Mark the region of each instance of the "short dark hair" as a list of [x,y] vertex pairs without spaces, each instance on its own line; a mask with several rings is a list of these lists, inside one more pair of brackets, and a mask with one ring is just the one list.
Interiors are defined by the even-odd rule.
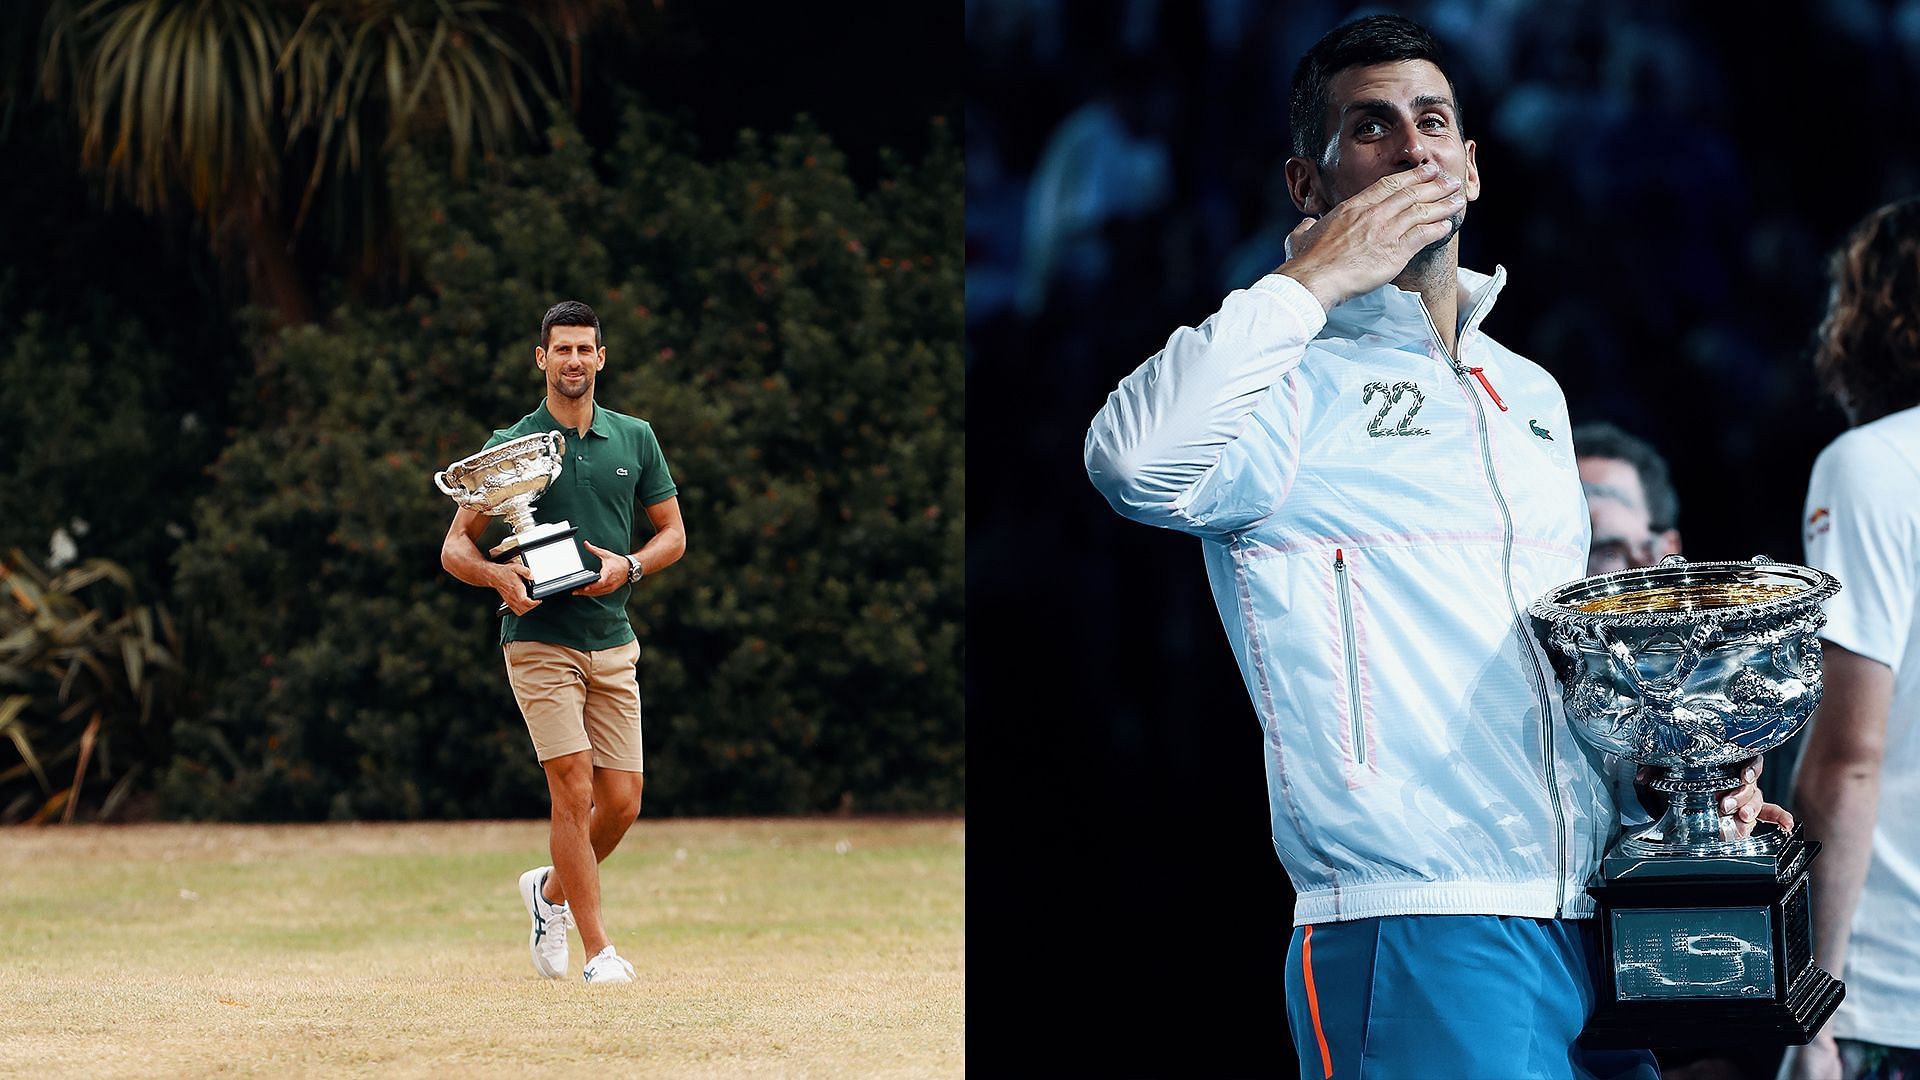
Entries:
[[1908,198],[1884,206],[1867,216],[1832,255],[1829,266],[1831,288],[1827,309],[1818,331],[1813,367],[1824,388],[1836,399],[1852,424],[1866,423],[1920,403],[1920,198]]
[[1575,426],[1569,435],[1577,458],[1594,457],[1625,461],[1635,469],[1646,495],[1650,530],[1658,532],[1673,528],[1677,525],[1678,498],[1670,478],[1667,463],[1651,444],[1606,421],[1594,421]]
[[1289,107],[1293,154],[1318,162],[1326,139],[1326,116],[1330,103],[1329,84],[1338,73],[1352,67],[1399,61],[1424,60],[1434,63],[1448,79],[1457,125],[1461,110],[1458,88],[1447,68],[1439,41],[1423,26],[1399,15],[1373,15],[1346,23],[1325,34],[1300,60],[1291,83]]
[[557,326],[591,326],[595,332],[595,349],[602,346],[600,323],[594,311],[587,305],[578,301],[567,300],[557,303],[550,308],[543,317],[541,331],[541,348],[549,347],[551,327]]

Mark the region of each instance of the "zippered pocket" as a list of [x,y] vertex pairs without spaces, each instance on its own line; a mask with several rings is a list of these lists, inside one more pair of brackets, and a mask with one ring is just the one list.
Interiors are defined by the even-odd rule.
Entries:
[[1366,734],[1364,728],[1359,672],[1358,647],[1353,612],[1349,571],[1342,549],[1336,548],[1334,563],[1334,573],[1342,637],[1342,653],[1344,660],[1352,756],[1356,765],[1367,765]]

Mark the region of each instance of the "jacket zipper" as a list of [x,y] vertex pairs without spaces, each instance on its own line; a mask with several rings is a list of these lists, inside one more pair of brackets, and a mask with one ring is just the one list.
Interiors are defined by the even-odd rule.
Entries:
[[1509,411],[1507,407],[1494,389],[1485,375],[1483,367],[1473,367],[1465,369],[1478,380],[1490,398],[1502,412]]
[[[1479,430],[1484,470],[1503,519],[1503,570],[1507,603],[1519,627],[1527,625],[1513,601],[1512,559],[1514,532],[1511,511],[1498,484],[1490,447],[1490,429],[1482,402],[1467,383],[1469,374],[1475,375],[1498,404],[1498,399],[1479,368],[1468,368],[1445,347],[1423,299],[1419,305],[1429,327],[1434,344],[1449,363],[1463,388],[1474,401]],[[1556,917],[1564,917],[1566,904],[1567,850],[1565,817],[1557,780],[1551,705],[1537,653],[1528,641],[1521,643],[1528,657],[1531,684],[1542,711],[1543,754],[1548,790],[1555,817],[1557,866],[1556,885]],[[1462,325],[1470,327],[1492,294],[1489,289]]]
[[1353,749],[1352,753],[1356,764],[1364,766],[1367,760],[1361,707],[1357,657],[1357,647],[1349,588],[1348,570],[1344,561],[1342,549],[1336,549],[1334,567],[1343,638],[1348,692],[1349,717]]

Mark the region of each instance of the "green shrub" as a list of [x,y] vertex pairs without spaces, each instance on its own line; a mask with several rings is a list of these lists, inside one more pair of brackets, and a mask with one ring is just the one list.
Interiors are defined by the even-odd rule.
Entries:
[[391,177],[419,290],[402,304],[337,306],[326,325],[253,336],[257,370],[235,399],[242,426],[211,469],[211,490],[197,502],[195,536],[179,551],[177,589],[205,664],[206,709],[182,727],[162,795],[173,813],[198,817],[286,818],[517,815],[544,811],[545,789],[503,675],[491,594],[456,582],[438,567],[438,549],[454,507],[427,478],[536,406],[544,388],[531,359],[541,313],[558,298],[585,299],[601,316],[608,355],[596,400],[653,422],[674,473],[688,532],[688,556],[637,589],[630,611],[641,641],[651,813],[961,808],[964,798],[961,156],[948,136],[913,168],[894,163],[875,191],[857,191],[832,145],[808,127],[766,141],[746,134],[732,157],[703,163],[677,131],[633,110],[615,147],[599,158],[571,129],[554,129],[547,154],[498,162],[487,178],[459,187],[410,152],[396,157]]
[[109,560],[93,559],[51,576],[15,548],[0,566],[0,733],[10,741],[14,763],[0,750],[0,823],[113,816],[144,772],[166,759],[168,734],[181,687],[180,640],[165,608],[139,602],[129,572]]

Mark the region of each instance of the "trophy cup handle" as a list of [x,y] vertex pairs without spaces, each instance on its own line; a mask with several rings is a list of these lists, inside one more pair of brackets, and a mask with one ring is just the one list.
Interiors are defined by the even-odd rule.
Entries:
[[1646,696],[1646,689],[1635,665],[1633,653],[1625,644],[1615,639],[1604,626],[1594,626],[1591,631],[1609,657],[1616,672],[1636,695]]
[[1711,642],[1720,632],[1718,621],[1707,619],[1701,622],[1683,644],[1680,658],[1667,674],[1653,679],[1642,678],[1635,664],[1635,655],[1627,645],[1611,636],[1605,626],[1594,626],[1593,633],[1610,658],[1617,673],[1635,692],[1655,701],[1668,701],[1698,666]]
[[472,492],[468,492],[467,488],[447,482],[447,471],[443,469],[434,474],[434,486],[440,489],[440,493],[465,507],[472,496]]

